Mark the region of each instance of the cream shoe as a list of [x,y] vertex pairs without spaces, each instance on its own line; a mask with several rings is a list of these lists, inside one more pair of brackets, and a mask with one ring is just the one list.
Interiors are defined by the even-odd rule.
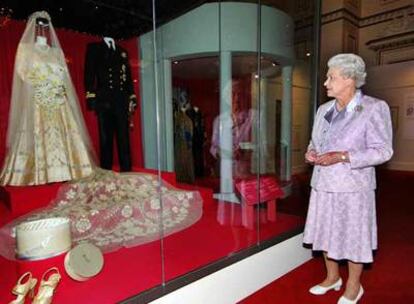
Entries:
[[335,291],[339,291],[342,285],[342,280],[340,277],[337,281],[331,285],[326,287],[324,287],[320,285],[316,285],[309,289],[309,292],[314,295],[322,295],[329,291],[330,290],[334,289]]
[[[13,287],[12,293],[18,297],[9,303],[10,304],[23,304],[25,301],[26,296],[28,293],[30,297],[33,298],[35,285],[37,284],[37,280],[36,278],[32,278],[32,273],[30,272],[26,272],[19,278],[17,283],[14,288]],[[25,279],[25,283],[21,283],[24,281]]]
[[61,276],[57,267],[54,267],[49,269],[43,274],[38,292],[33,301],[32,304],[48,304],[52,303],[52,299],[56,288],[58,284],[61,279]]
[[337,303],[338,304],[357,304],[358,302],[362,297],[364,293],[364,289],[363,289],[362,285],[361,285],[357,295],[356,299],[352,300],[347,299],[345,296],[341,296]]

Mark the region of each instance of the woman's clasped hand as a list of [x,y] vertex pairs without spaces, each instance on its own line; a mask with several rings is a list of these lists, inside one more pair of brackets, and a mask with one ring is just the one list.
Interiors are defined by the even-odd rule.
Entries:
[[337,163],[344,162],[348,159],[343,157],[346,155],[345,152],[335,151],[319,154],[314,150],[313,149],[308,151],[305,155],[305,160],[309,163],[316,165],[325,166],[329,166]]

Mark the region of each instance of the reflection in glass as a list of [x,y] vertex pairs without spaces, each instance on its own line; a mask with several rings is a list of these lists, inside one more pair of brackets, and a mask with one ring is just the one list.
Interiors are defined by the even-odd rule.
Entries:
[[[147,167],[157,168],[164,177],[168,170],[174,174],[177,187],[199,191],[203,199],[203,215],[199,221],[187,229],[163,239],[161,246],[163,257],[163,284],[189,272],[222,259],[233,253],[273,238],[302,224],[302,219],[279,210],[280,200],[274,200],[283,192],[289,197],[293,164],[298,159],[293,157],[292,143],[301,147],[307,136],[302,133],[304,122],[298,122],[292,135],[292,117],[298,120],[295,107],[299,100],[303,106],[309,85],[298,81],[294,55],[294,14],[293,5],[278,5],[284,12],[269,6],[258,7],[253,3],[218,2],[205,4],[157,28],[140,38],[142,89],[142,111],[144,147]],[[177,262],[177,256],[188,262],[183,265]],[[166,198],[161,194],[161,202]]]

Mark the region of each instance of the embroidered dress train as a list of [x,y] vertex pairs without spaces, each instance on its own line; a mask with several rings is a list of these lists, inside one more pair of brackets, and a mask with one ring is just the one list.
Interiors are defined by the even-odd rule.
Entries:
[[131,247],[153,241],[184,229],[190,226],[200,219],[202,214],[202,200],[198,191],[185,191],[175,188],[162,180],[160,188],[157,175],[142,173],[125,173],[119,174],[111,171],[96,169],[92,176],[76,181],[69,182],[61,187],[55,200],[47,207],[24,216],[6,225],[0,229],[0,255],[10,259],[15,259],[15,228],[19,223],[46,218],[61,217],[70,218],[72,239],[73,245],[86,240],[101,248],[105,252],[113,251],[123,247]]

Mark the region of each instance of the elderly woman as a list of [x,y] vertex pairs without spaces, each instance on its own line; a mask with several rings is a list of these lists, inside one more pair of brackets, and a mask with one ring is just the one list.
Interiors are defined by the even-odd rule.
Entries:
[[327,95],[335,99],[320,106],[316,115],[309,147],[305,156],[306,160],[314,166],[311,184],[312,189],[304,236],[304,243],[312,244],[313,250],[323,251],[326,269],[326,278],[308,291],[315,295],[322,295],[331,289],[340,290],[342,283],[338,267],[338,260],[347,260],[349,274],[344,293],[339,299],[338,304],[357,303],[365,292],[359,280],[363,270],[363,263],[371,263],[373,259],[372,251],[377,248],[377,232],[375,208],[375,166],[383,163],[390,159],[393,153],[392,146],[392,130],[389,107],[386,102],[363,94],[359,89],[366,82],[365,62],[356,54],[338,54],[329,60],[327,78],[324,84],[327,90]]

